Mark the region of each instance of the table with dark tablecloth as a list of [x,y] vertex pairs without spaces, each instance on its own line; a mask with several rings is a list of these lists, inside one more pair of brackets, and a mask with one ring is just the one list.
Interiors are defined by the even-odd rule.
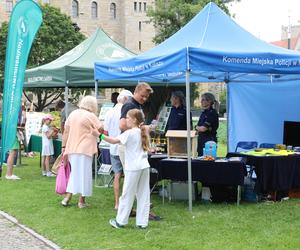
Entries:
[[255,188],[256,193],[261,193],[281,191],[285,191],[289,190],[293,188],[300,188],[300,155],[278,156],[259,156],[247,155],[239,153],[228,153],[227,157],[235,156],[239,156],[244,158],[247,165],[254,166],[257,177]]
[[[191,160],[192,168],[192,181],[198,181],[211,184],[232,185],[243,185],[246,172],[245,163],[237,161],[235,162],[221,162],[198,160]],[[186,159],[162,159],[159,163],[158,171],[162,179],[168,179],[178,181],[188,181],[188,164]]]
[[[192,168],[192,181],[199,181],[203,183],[209,184],[213,184],[233,186],[238,186],[238,189],[243,185],[244,181],[244,177],[247,173],[245,164],[241,161],[229,162],[221,162],[198,160],[191,160]],[[158,180],[168,179],[174,181],[188,181],[188,164],[187,159],[182,159],[168,158],[164,155],[160,156],[156,155],[150,157],[149,161],[151,168],[155,168],[158,172]],[[239,202],[239,196],[237,202]]]

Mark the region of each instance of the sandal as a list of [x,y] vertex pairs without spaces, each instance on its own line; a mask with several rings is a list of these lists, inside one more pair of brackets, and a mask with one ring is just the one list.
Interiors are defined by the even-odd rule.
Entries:
[[65,207],[69,205],[69,199],[68,198],[64,198],[61,202],[61,204]]
[[85,203],[80,203],[79,201],[78,206],[78,208],[83,209],[83,208],[87,208],[89,205]]
[[162,218],[161,217],[150,212],[149,215],[149,220],[156,221],[160,221]]

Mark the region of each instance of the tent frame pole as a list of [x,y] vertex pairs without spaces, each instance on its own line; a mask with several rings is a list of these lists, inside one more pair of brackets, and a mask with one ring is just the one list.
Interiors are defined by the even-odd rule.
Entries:
[[229,101],[230,95],[229,90],[230,92],[229,87],[229,83],[230,82],[226,83],[226,119],[227,127],[226,125],[227,129],[226,128],[227,132],[227,136],[226,134],[227,140],[227,152],[231,152],[233,150],[229,150],[230,143],[229,142]]
[[98,99],[98,80],[95,80],[95,98]]
[[189,207],[189,211],[192,212],[192,177],[191,158],[191,128],[190,123],[191,119],[190,110],[190,70],[186,70],[186,106],[187,126],[187,151],[188,171],[188,193]]
[[[65,112],[65,116],[67,119],[69,112],[69,106],[68,104],[69,100],[68,95],[69,97],[69,91],[68,86],[65,86],[65,94],[64,92],[65,99],[64,97],[65,101],[65,106],[64,110]],[[67,83],[66,85],[68,85],[68,80],[67,80],[66,84]]]

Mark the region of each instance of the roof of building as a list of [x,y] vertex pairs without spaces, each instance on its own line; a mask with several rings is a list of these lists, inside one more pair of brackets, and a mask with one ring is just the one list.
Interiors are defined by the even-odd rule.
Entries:
[[[271,42],[271,44],[284,48],[288,48],[288,39],[283,39],[285,40],[282,40]],[[296,46],[297,42],[299,38],[297,37],[293,37],[292,39],[291,37],[290,44],[291,48],[290,49],[294,50]]]

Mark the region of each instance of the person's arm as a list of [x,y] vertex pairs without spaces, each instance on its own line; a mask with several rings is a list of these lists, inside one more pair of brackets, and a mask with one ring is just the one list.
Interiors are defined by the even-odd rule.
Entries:
[[121,118],[119,123],[119,127],[122,132],[127,130],[128,128],[127,127],[126,118]]
[[104,135],[105,134],[101,134],[100,139],[105,141],[111,144],[117,144],[121,142],[118,138],[116,138]]
[[66,124],[63,135],[62,136],[62,152],[63,152],[66,146],[69,134],[69,126],[67,125]]
[[130,103],[126,103],[122,106],[121,110],[121,114],[119,123],[119,127],[122,132],[126,131],[128,129],[126,121],[126,116],[128,111],[134,107],[131,107]]
[[209,129],[208,128],[204,126],[200,126],[196,125],[195,128],[196,131],[201,132],[205,132]]
[[48,139],[51,139],[54,133],[55,132],[51,129],[50,129],[46,132],[45,133]]

